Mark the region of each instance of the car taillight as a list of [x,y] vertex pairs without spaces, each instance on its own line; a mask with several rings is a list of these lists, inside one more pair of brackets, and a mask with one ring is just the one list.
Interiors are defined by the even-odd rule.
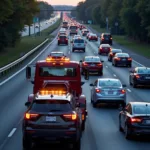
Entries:
[[128,61],[132,61],[132,58],[128,58]]
[[95,91],[96,93],[100,93],[101,92],[100,89],[96,88]]
[[117,57],[116,56],[115,60],[120,61],[121,59]]
[[110,38],[111,40],[113,39],[111,38]]
[[135,76],[136,79],[139,79],[140,77],[137,73]]
[[133,117],[135,118],[130,118],[131,123],[138,123],[142,122],[142,119],[141,118]]
[[113,53],[110,53],[111,56],[113,56]]
[[26,113],[25,115],[25,119],[29,120],[35,118],[39,116],[39,114],[34,114]]
[[127,92],[123,89],[121,90],[120,91],[121,94],[125,94]]
[[104,40],[104,38],[101,39]]
[[64,118],[68,120],[76,120],[77,118],[77,114],[66,114],[62,116],[64,117]]
[[88,66],[88,64],[84,62],[83,61],[83,66]]
[[97,66],[102,66],[102,64],[100,63],[98,63]]

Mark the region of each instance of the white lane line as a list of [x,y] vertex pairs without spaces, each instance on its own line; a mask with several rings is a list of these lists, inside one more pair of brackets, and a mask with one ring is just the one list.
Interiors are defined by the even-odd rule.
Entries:
[[108,66],[105,67],[108,68]]
[[132,61],[139,65],[143,67],[145,67],[145,66],[141,64],[134,60]]
[[10,137],[14,134],[17,129],[18,128],[13,128],[11,132],[9,133],[8,137]]
[[112,75],[116,77],[116,75],[114,74]]
[[131,92],[131,90],[129,89],[126,90],[129,92]]
[[[24,67],[11,76],[5,80],[0,83],[0,87],[1,86],[10,80],[21,72],[25,69],[27,65],[24,66]],[[48,44],[37,56],[28,63],[29,65],[31,63],[41,55],[50,45],[54,42],[57,37],[57,35],[53,40],[53,41]]]

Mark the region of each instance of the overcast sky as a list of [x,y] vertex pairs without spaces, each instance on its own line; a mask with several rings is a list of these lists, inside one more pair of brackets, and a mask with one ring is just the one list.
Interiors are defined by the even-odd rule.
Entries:
[[72,5],[76,6],[78,3],[79,2],[84,0],[42,0],[45,1],[51,4],[52,5]]

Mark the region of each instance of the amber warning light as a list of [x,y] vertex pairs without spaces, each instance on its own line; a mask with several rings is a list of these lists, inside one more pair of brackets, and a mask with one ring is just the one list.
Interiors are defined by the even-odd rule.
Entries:
[[47,57],[46,60],[46,62],[52,62],[56,61],[54,62],[58,61],[65,62],[69,62],[71,60],[69,58],[63,57],[59,57],[61,58],[55,57],[56,58],[52,57]]

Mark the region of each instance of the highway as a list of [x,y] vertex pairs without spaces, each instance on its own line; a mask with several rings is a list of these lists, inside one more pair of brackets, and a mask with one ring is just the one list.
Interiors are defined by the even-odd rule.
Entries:
[[[90,88],[89,84],[95,81],[99,76],[91,75],[89,81],[86,81],[82,88],[83,88],[83,92],[87,98],[87,102],[88,116],[86,124],[86,128],[83,134],[82,139],[82,143],[81,150],[150,150],[150,141],[146,138],[140,137],[133,140],[129,141],[125,139],[124,134],[119,132],[118,123],[118,118],[119,110],[115,107],[102,105],[100,108],[93,108],[90,102]],[[0,150],[22,150],[22,120],[24,112],[27,108],[23,105],[27,101],[27,97],[32,91],[33,85],[25,80],[25,70],[19,74],[9,81],[0,87],[0,96],[1,94],[0,103],[0,116],[1,120],[0,127]],[[129,84],[129,68],[123,67],[116,67],[112,66],[110,62],[107,61],[107,56],[100,56],[103,61],[104,59],[104,75],[99,78],[104,78],[108,77],[113,78],[119,78],[123,84],[127,84],[127,101],[144,101],[149,102],[149,89],[145,88],[141,88],[133,89]],[[88,55],[97,55],[97,53],[99,42],[87,42],[86,53],[78,52],[71,53],[71,44],[68,46],[57,46],[57,41],[56,39],[38,59],[34,61],[45,59],[50,52],[55,50],[62,51],[69,57],[73,60],[79,61]],[[45,145],[41,145],[43,146],[34,147],[33,150],[57,150],[62,149],[57,146]],[[133,67],[140,66],[140,63],[134,62],[139,60],[135,60],[133,63]]]
[[[60,16],[59,15],[55,16],[55,17],[45,21],[40,22],[41,27],[40,25],[40,30],[41,31],[51,26],[57,21]],[[35,33],[34,32],[36,33],[39,32],[39,28],[36,28],[36,25],[39,25],[38,23],[35,23],[35,32],[34,29],[34,24],[30,27],[31,29],[30,28],[31,34],[31,35]],[[27,26],[25,26],[25,31],[22,32],[22,36],[27,36],[29,33],[29,27]]]

